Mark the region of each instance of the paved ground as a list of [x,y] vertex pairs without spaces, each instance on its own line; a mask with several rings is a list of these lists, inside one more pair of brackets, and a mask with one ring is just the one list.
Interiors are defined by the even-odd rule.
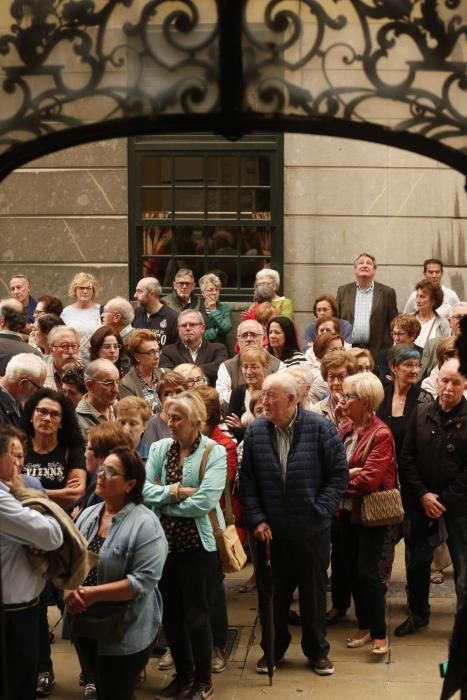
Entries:
[[[331,657],[335,665],[335,674],[330,677],[318,677],[307,668],[301,651],[298,629],[293,627],[293,642],[283,663],[276,672],[272,688],[268,686],[268,678],[255,673],[255,664],[261,653],[258,643],[259,633],[255,641],[256,593],[241,594],[236,591],[238,584],[249,577],[249,567],[239,575],[229,576],[226,583],[230,624],[238,630],[226,671],[214,676],[215,700],[245,700],[267,698],[279,700],[432,700],[439,699],[442,683],[438,671],[438,663],[447,659],[447,642],[452,626],[455,607],[452,574],[448,573],[446,583],[432,587],[432,622],[428,628],[410,637],[401,640],[394,637],[392,631],[405,617],[405,604],[401,545],[400,544],[387,608],[391,646],[390,653],[386,659],[372,658],[367,648],[350,650],[345,647],[345,638],[355,630],[355,620],[352,614],[341,624],[330,628]],[[79,668],[73,650],[68,643],[57,638],[52,648],[57,681],[53,696],[57,700],[77,700],[82,697],[82,689],[78,685]],[[137,694],[138,700],[153,700],[156,691],[170,680],[171,674],[157,671],[157,659],[152,659],[149,664],[147,684]]]

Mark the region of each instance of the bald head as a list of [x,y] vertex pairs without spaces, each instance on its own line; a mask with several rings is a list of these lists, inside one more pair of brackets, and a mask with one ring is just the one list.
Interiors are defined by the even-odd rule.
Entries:
[[262,347],[264,332],[263,328],[259,322],[253,319],[249,319],[240,323],[237,330],[237,337],[240,349],[240,350],[251,345],[257,345],[258,347]]

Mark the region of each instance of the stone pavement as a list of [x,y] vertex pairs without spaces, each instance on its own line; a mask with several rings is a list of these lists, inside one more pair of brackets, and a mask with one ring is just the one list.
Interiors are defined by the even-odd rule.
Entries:
[[[255,636],[256,616],[256,593],[241,594],[237,592],[238,585],[249,577],[250,566],[240,573],[227,577],[226,582],[230,624],[236,633],[227,667],[224,672],[213,676],[216,700],[293,700],[435,700],[439,698],[442,684],[438,670],[438,663],[447,660],[447,645],[453,622],[455,598],[452,580],[452,572],[448,571],[444,585],[431,585],[432,622],[429,627],[408,638],[398,639],[393,635],[393,629],[406,617],[403,564],[403,545],[399,544],[387,607],[391,647],[388,658],[372,658],[367,646],[362,649],[346,649],[345,640],[356,628],[353,613],[340,624],[331,627],[328,636],[331,646],[331,657],[335,666],[335,674],[329,677],[319,677],[307,668],[301,649],[298,628],[292,628],[293,640],[285,659],[275,674],[272,687],[268,687],[268,677],[255,674],[255,663],[261,655],[258,628]],[[56,684],[52,697],[58,700],[77,700],[83,697],[83,689],[78,686],[79,669],[75,655],[69,643],[59,639],[58,633],[52,647],[56,678]],[[157,659],[150,659],[147,682],[137,694],[138,700],[153,700],[156,691],[170,680],[172,672],[164,673],[157,670]],[[56,619],[55,610],[50,609],[50,623]]]

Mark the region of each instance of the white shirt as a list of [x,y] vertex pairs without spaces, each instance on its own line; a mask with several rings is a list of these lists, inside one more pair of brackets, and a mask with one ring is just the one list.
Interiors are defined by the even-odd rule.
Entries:
[[[460,303],[458,295],[452,290],[441,284],[441,288],[443,292],[443,303],[436,310],[439,315],[443,317],[448,317],[453,305]],[[417,309],[415,301],[416,297],[416,290],[410,296],[404,308],[403,313],[406,314],[416,313]]]
[[42,576],[34,573],[27,558],[24,545],[31,545],[46,552],[59,548],[63,542],[63,535],[60,526],[56,520],[21,504],[10,492],[8,487],[0,481],[0,549],[2,576],[3,603],[10,604],[29,603],[41,594],[47,580]]
[[[226,367],[224,361],[219,367],[216,382],[216,391],[218,392],[221,405],[224,401],[228,405],[232,391],[232,379]],[[281,362],[277,371],[279,372],[287,369],[285,363]]]

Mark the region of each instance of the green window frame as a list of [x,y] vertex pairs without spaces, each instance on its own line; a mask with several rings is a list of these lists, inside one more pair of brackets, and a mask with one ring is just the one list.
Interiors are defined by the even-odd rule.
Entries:
[[185,266],[193,270],[197,279],[208,272],[214,272],[220,276],[223,285],[222,298],[228,301],[250,300],[256,271],[267,266],[277,269],[282,277],[283,259],[283,141],[282,135],[264,134],[250,135],[232,143],[219,136],[201,134],[161,135],[130,138],[128,143],[129,241],[130,286],[134,289],[138,279],[144,276],[157,276],[165,293],[170,292],[175,271]]

